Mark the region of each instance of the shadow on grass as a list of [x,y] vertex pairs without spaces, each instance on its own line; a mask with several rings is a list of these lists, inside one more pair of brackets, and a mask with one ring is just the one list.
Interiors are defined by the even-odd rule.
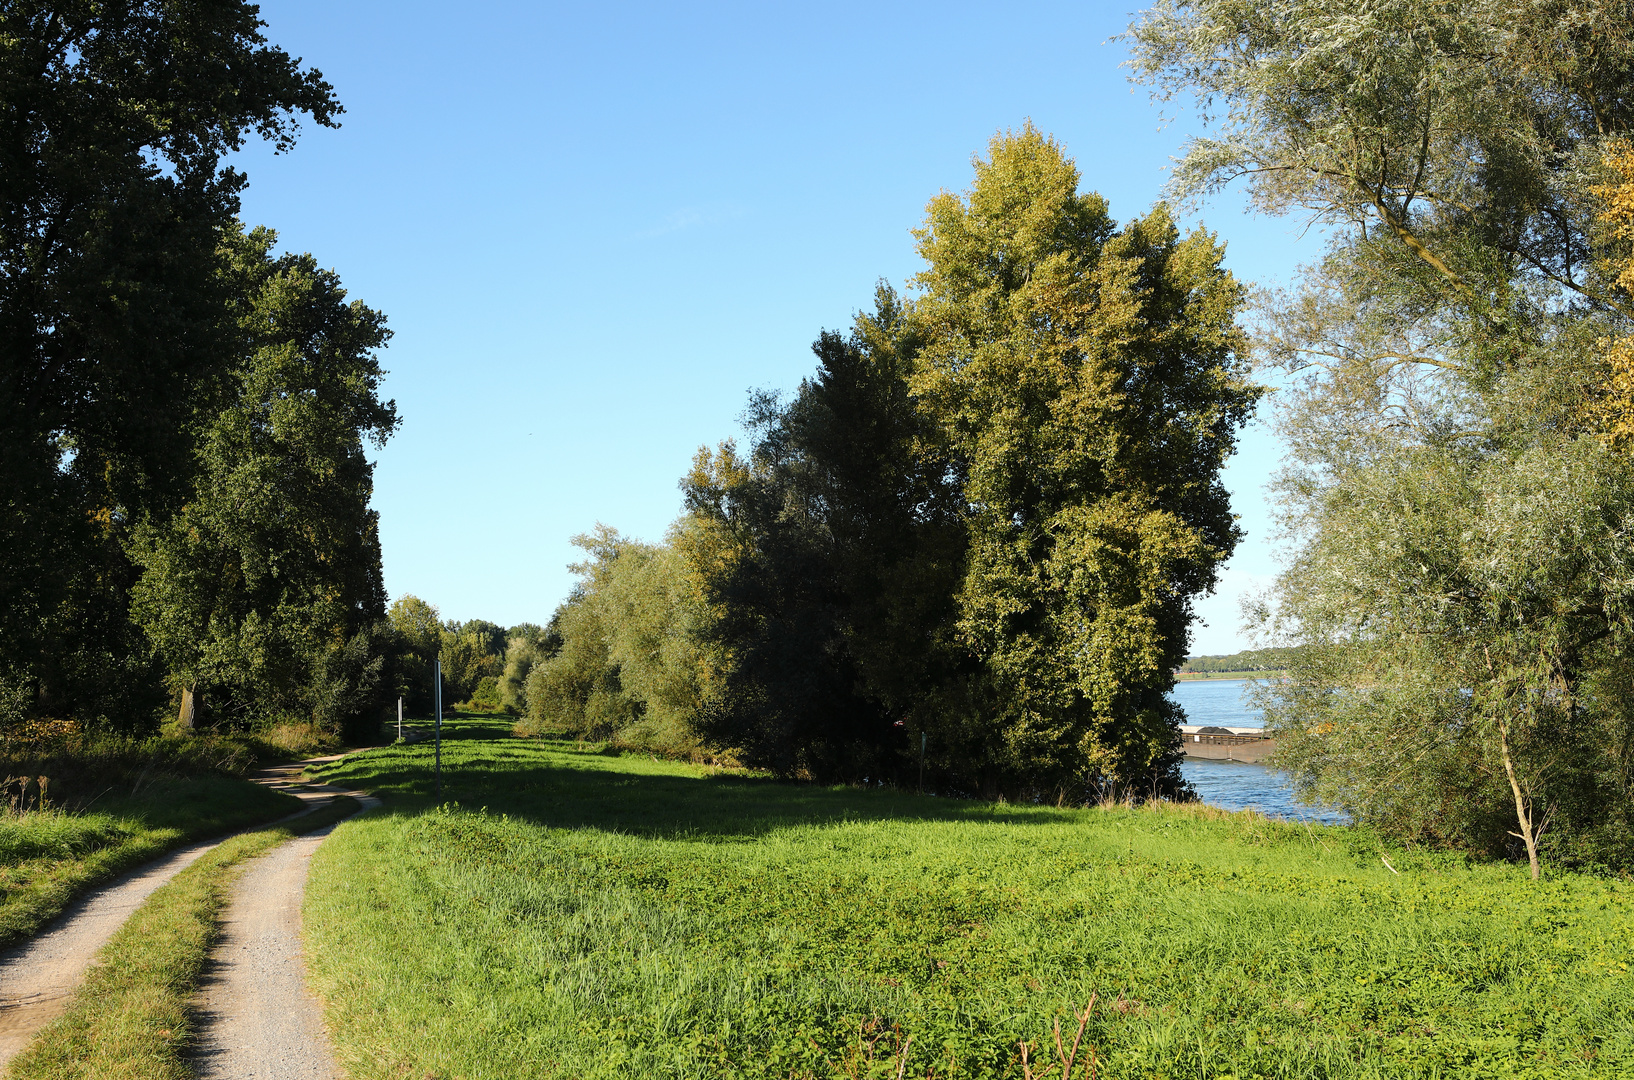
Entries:
[[[508,716],[468,713],[443,723],[443,801],[502,813],[554,827],[588,828],[664,837],[745,838],[792,826],[844,821],[899,820],[987,822],[1009,824],[1061,824],[1064,813],[1051,808],[1008,805],[920,795],[891,788],[866,789],[799,784],[660,761],[638,754],[620,755],[568,739],[513,737]],[[328,766],[319,773],[324,781],[359,786],[385,797],[389,810],[414,813],[435,805],[434,746],[429,742],[379,748]]]

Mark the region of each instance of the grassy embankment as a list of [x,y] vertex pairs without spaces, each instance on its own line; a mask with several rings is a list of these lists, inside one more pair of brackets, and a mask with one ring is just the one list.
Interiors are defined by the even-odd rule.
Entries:
[[[66,781],[47,786],[47,809],[0,810],[0,947],[30,936],[86,889],[184,843],[272,820],[300,808],[298,799],[225,774],[201,770],[193,775],[143,772],[140,757],[134,763],[135,777],[112,775],[105,787],[89,796],[68,799],[68,807],[52,806],[49,796],[54,791],[72,790]],[[73,762],[56,761],[58,775],[73,771]],[[108,769],[107,761],[83,767],[81,771]]]
[[444,748],[446,805],[432,805],[429,745],[376,749],[324,774],[386,795],[386,810],[338,831],[317,853],[305,906],[311,958],[342,1059],[356,1078],[954,1076],[1019,1078],[1018,1040],[1043,1040],[1052,1021],[1098,995],[1085,1032],[1101,1077],[1550,1077],[1624,1074],[1634,1069],[1634,885],[1564,873],[1532,886],[1520,868],[1382,848],[1362,830],[1300,826],[1200,808],[1069,810],[960,802],[900,793],[793,786],[566,743],[506,738],[499,719],[457,721]]
[[195,1021],[191,1004],[218,932],[220,917],[233,881],[245,862],[294,836],[319,828],[356,812],[357,802],[341,797],[312,813],[277,827],[238,835],[216,846],[153,893],[106,945],[65,1014],[48,1025],[12,1064],[9,1080],[183,1080],[194,1075],[187,1058]]
[[308,724],[279,724],[255,735],[171,734],[145,738],[81,732],[71,726],[47,722],[36,731],[0,738],[0,947],[31,936],[78,895],[121,872],[182,845],[277,819],[301,808],[299,800],[242,779],[256,765],[308,756],[334,748],[334,740]]

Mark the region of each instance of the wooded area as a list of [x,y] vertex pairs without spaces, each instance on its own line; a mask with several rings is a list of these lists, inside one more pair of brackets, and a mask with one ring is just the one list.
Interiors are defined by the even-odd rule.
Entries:
[[791,394],[750,397],[746,441],[702,448],[681,484],[684,512],[656,543],[600,526],[580,538],[579,586],[544,626],[449,621],[414,595],[387,607],[366,445],[383,446],[400,420],[380,391],[387,324],[310,255],[278,254],[275,233],[238,220],[245,178],[226,163],[251,138],[292,150],[302,121],[334,127],[342,108],[324,78],[266,41],[253,5],[178,3],[11,5],[0,15],[0,477],[0,729],[16,735],[57,725],[123,732],[300,723],[353,742],[376,738],[396,696],[424,716],[440,660],[452,699],[512,710],[524,732],[559,732],[667,753],[720,755],[789,778],[927,786],[944,793],[1072,803],[1109,798],[1184,797],[1172,679],[1187,658],[1193,609],[1242,538],[1220,472],[1271,383],[1271,416],[1291,454],[1276,488],[1291,561],[1255,620],[1265,648],[1289,674],[1257,691],[1280,757],[1303,791],[1395,836],[1498,856],[1620,867],[1634,861],[1634,287],[1634,9],[1627,2],[1407,3],[1362,11],[1336,0],[1163,0],[1130,27],[1131,69],[1161,99],[1195,103],[1212,126],[1185,148],[1170,193],[1184,207],[1240,182],[1256,208],[1322,229],[1326,252],[1285,290],[1249,290],[1232,277],[1215,234],[1181,227],[1165,203],[1119,221],[1057,141],[1029,125],[993,137],[966,192],[932,197],[915,237],[924,268],[900,289],[885,282],[848,329],[817,334],[814,372]]

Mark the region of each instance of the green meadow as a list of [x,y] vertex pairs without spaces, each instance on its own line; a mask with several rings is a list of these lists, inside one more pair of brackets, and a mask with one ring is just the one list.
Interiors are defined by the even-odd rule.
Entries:
[[1297,825],[1196,807],[1068,810],[922,797],[897,791],[798,786],[563,741],[516,739],[497,717],[449,724],[442,804],[433,797],[429,744],[375,749],[325,770],[324,779],[374,788],[387,807],[340,828],[316,855],[305,907],[311,960],[343,1061],[356,1077],[1021,1077],[1020,1043],[1039,1061],[1056,1020],[1069,1043],[1091,998],[1076,1075],[1122,1077],[1553,1077],[1634,1074],[1634,883],[1562,873],[1532,885],[1523,868],[1382,846],[1365,830]]

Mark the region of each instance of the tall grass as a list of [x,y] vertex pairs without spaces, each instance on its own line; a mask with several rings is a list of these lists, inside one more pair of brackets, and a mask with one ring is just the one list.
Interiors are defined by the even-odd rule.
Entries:
[[1371,834],[1182,806],[1072,810],[955,802],[895,792],[796,787],[664,761],[456,730],[444,747],[444,804],[430,800],[430,748],[401,746],[351,759],[332,773],[388,795],[388,813],[359,821],[320,848],[308,892],[307,929],[340,1051],[355,1076],[1006,1077],[1061,1075],[1054,1031],[1082,1028],[1073,1076],[1126,1077],[1586,1076],[1634,1071],[1634,889],[1619,881],[1563,874],[1534,888],[1513,867],[1381,847]]

